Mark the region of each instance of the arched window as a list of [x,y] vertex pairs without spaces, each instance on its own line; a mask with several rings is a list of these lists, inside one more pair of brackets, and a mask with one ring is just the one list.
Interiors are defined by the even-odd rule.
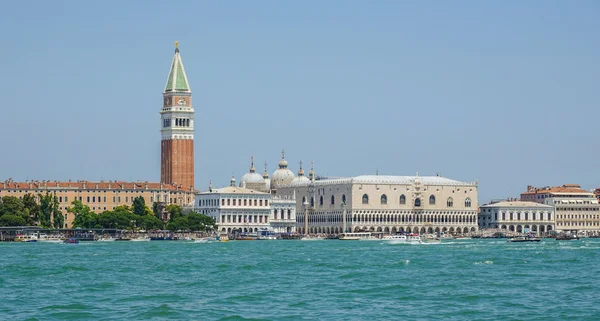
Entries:
[[342,196],[342,203],[345,204],[346,202],[346,197],[344,193]]
[[429,198],[429,205],[435,205],[436,200],[434,195],[431,195]]
[[331,205],[334,205],[335,203],[335,198],[333,194],[331,197]]
[[414,204],[415,207],[419,207],[421,206],[421,202],[420,198],[416,198]]
[[314,197],[311,197],[311,202],[310,203],[311,207],[314,207],[315,203],[314,201]]
[[383,205],[387,205],[387,197],[384,193],[381,197],[381,204]]
[[320,196],[320,201],[319,202],[320,206],[323,206],[323,196]]
[[450,196],[447,200],[447,207],[453,207],[453,200]]
[[399,201],[401,205],[407,204],[406,203],[406,199],[405,195],[401,195]]
[[278,216],[278,211],[276,208],[274,211],[274,219],[277,220],[278,219],[277,214]]
[[467,197],[465,200],[465,207],[471,207],[471,199]]
[[369,200],[367,193],[366,195],[365,193],[362,197],[362,204],[368,204]]

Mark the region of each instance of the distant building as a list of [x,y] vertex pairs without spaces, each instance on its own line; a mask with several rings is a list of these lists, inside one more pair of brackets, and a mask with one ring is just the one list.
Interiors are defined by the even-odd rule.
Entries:
[[297,230],[301,233],[306,233],[304,221],[307,212],[308,218],[308,233],[340,233],[344,231],[343,213],[346,212],[346,231],[371,231],[389,233],[405,231],[423,233],[465,233],[474,232],[478,229],[477,220],[478,207],[477,202],[477,183],[461,182],[438,176],[394,176],[368,175],[346,178],[318,179],[312,167],[308,179],[297,181],[285,174],[276,185],[278,196],[292,195],[296,198]]
[[15,182],[10,179],[0,184],[0,197],[7,196],[14,196],[22,199],[25,194],[29,193],[35,196],[48,192],[57,196],[60,203],[59,207],[65,218],[65,228],[72,226],[74,215],[66,212],[73,201],[78,200],[89,206],[92,211],[96,213],[113,210],[116,206],[124,205],[131,206],[135,197],[142,196],[149,207],[155,202],[185,206],[194,201],[194,190],[190,189],[186,190],[181,186],[168,185],[159,183],[143,182],[103,181],[98,182],[82,181],[71,182],[47,181],[35,181]]
[[564,184],[566,185],[552,187],[548,186],[544,187],[539,187],[527,186],[527,191],[521,194],[521,201],[527,201],[540,203],[544,203],[545,199],[555,197],[575,198],[583,196],[584,197],[588,197],[591,192],[581,189],[580,185],[576,184]]
[[527,191],[521,194],[521,200],[530,200],[535,202],[553,206],[555,215],[555,227],[556,231],[564,231],[575,232],[586,235],[596,235],[600,234],[600,205],[596,194],[582,189],[579,184],[566,184],[561,186],[539,188],[528,186]]
[[222,188],[214,189],[210,186],[208,191],[202,192],[196,195],[194,208],[198,212],[213,217],[217,224],[220,232],[232,233],[251,232],[256,232],[263,229],[267,229],[271,230],[270,222],[270,218],[272,211],[270,194],[241,187],[236,186],[235,182],[235,178],[232,177],[230,186]]
[[554,207],[536,202],[529,202],[514,200],[508,200],[480,206],[479,223],[479,228],[496,228],[508,231],[522,233],[532,232],[538,235],[543,235],[555,229],[555,220]]
[[170,184],[181,185],[188,189],[193,189],[194,183],[194,109],[192,106],[192,94],[180,55],[179,49],[176,42],[176,47],[175,52],[163,94],[163,106],[160,113],[162,122],[161,135],[161,182],[165,184]]

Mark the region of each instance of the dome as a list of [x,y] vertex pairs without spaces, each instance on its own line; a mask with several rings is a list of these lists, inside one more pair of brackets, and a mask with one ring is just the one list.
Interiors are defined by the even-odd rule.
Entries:
[[250,189],[262,191],[265,190],[265,180],[262,175],[256,172],[254,165],[254,157],[251,157],[251,166],[249,172],[243,175],[240,181],[240,187],[244,187]]
[[298,171],[298,176],[293,179],[291,183],[292,186],[299,186],[306,185],[310,184],[310,179],[305,176],[304,175],[304,171],[302,167],[302,162],[300,162],[300,167]]
[[290,185],[295,177],[292,171],[287,168],[288,164],[284,157],[284,153],[282,150],[282,158],[279,164],[279,168],[273,174],[271,178],[271,188],[277,189],[282,186]]

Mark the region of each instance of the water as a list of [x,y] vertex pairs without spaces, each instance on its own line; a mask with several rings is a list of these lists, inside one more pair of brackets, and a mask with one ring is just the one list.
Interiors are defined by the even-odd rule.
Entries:
[[0,320],[301,320],[315,319],[340,320],[409,319],[418,320],[600,320],[600,240],[561,241],[547,240],[537,243],[508,243],[504,240],[460,240],[428,245],[390,245],[375,241],[243,241],[207,244],[161,241],[145,242],[95,242],[75,244],[0,243]]

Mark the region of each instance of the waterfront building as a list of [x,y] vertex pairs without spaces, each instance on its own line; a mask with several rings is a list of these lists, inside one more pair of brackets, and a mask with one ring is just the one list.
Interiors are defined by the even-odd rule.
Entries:
[[512,232],[525,233],[531,232],[538,235],[542,235],[555,230],[555,221],[554,207],[549,205],[542,204],[535,202],[528,202],[516,200],[508,200],[493,203],[481,206],[478,222],[480,228],[488,228],[501,229]]
[[276,233],[296,233],[296,201],[294,195],[275,195],[271,194],[271,202],[270,229]]
[[192,106],[192,94],[181,58],[177,41],[175,52],[163,94],[163,106],[160,112],[162,124],[161,135],[161,182],[165,184],[170,184],[181,185],[188,189],[194,187],[194,109]]
[[561,186],[547,187],[539,188],[528,186],[527,191],[521,194],[521,200],[527,199],[554,207],[555,219],[555,230],[561,232],[576,232],[583,235],[596,235],[600,234],[600,204],[596,195],[592,192],[581,189],[580,185],[576,184],[566,184]]
[[236,181],[233,176],[229,186],[224,188],[214,189],[210,186],[208,191],[202,192],[196,195],[194,207],[197,212],[210,216],[215,219],[220,232],[232,233],[241,232],[255,232],[265,229],[270,229],[270,218],[272,210],[270,202],[271,194],[236,186]]
[[169,185],[160,183],[144,182],[101,181],[97,182],[83,181],[34,181],[16,182],[10,179],[0,184],[0,197],[7,196],[14,196],[20,199],[26,194],[32,194],[37,198],[39,194],[44,194],[48,192],[56,196],[59,202],[59,207],[65,218],[65,228],[71,227],[74,219],[74,215],[66,211],[73,201],[78,200],[89,207],[95,213],[112,210],[116,207],[122,205],[132,206],[133,200],[137,197],[142,196],[149,207],[155,202],[161,203],[165,205],[174,204],[185,206],[194,200],[194,189],[185,189],[181,186]]
[[[462,182],[438,176],[397,176],[367,175],[345,178],[317,178],[312,167],[307,180],[295,181],[288,174],[276,183],[276,195],[294,195],[296,202],[297,231],[301,233],[340,233],[344,231],[370,231],[388,233],[402,232],[437,233],[468,233],[477,231],[477,182]],[[287,168],[287,161],[282,167],[280,162],[280,168]]]

